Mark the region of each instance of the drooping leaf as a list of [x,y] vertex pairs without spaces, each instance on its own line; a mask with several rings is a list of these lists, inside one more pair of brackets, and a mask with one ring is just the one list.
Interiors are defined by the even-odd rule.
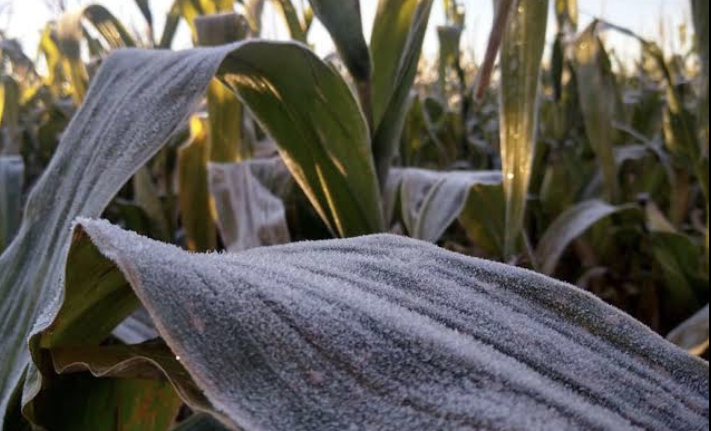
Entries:
[[[31,399],[42,385],[38,369],[28,368],[27,338],[43,307],[62,301],[60,280],[66,258],[72,220],[78,216],[98,217],[125,182],[157,152],[166,141],[182,127],[199,103],[210,81],[219,70],[239,88],[254,113],[274,134],[295,175],[306,187],[312,187],[324,214],[335,214],[345,233],[353,235],[381,230],[380,200],[364,121],[348,88],[333,71],[303,46],[290,43],[252,41],[241,44],[179,52],[135,50],[118,50],[106,59],[93,79],[88,98],[65,131],[52,163],[35,185],[26,205],[23,222],[15,239],[0,257],[0,350],[4,359],[0,362],[0,414],[4,417],[14,390],[27,370],[25,400]],[[260,70],[251,69],[249,64],[261,64]],[[287,70],[280,61],[288,61],[290,66]],[[278,111],[270,111],[276,104]]]
[[407,111],[407,100],[414,81],[425,35],[434,0],[380,0],[378,6],[371,39],[371,52],[373,64],[372,99],[373,121],[373,151],[381,186],[387,182],[387,173],[399,141]]
[[709,349],[709,305],[699,311],[676,328],[667,336],[667,340],[673,343],[695,355],[701,355]]
[[484,202],[478,200],[481,196],[487,194],[488,189],[501,188],[501,176],[499,172],[440,172],[412,168],[408,169],[391,169],[391,175],[397,181],[391,181],[390,186],[395,186],[399,188],[399,193],[389,195],[397,198],[401,205],[401,212],[403,221],[410,237],[434,243],[438,241],[447,229],[465,210],[468,204],[474,207],[484,206]]
[[506,198],[506,222],[505,255],[508,260],[517,252],[517,245],[523,228],[526,206],[537,137],[538,93],[542,56],[545,44],[549,2],[545,0],[519,2],[514,8],[510,21],[504,35],[500,58],[501,79],[500,86],[500,134],[501,156],[504,186]]
[[273,175],[280,170],[286,178],[291,179],[288,172],[279,158],[270,160],[257,160],[235,164],[210,164],[209,171],[210,194],[215,203],[218,223],[223,242],[228,250],[234,252],[262,246],[285,244],[290,242],[290,237],[284,204],[281,199],[274,194],[280,184],[272,182],[272,188],[262,183],[254,172],[263,167]]
[[234,427],[248,431],[263,429],[278,431],[308,429],[341,430],[356,422],[373,428],[395,430],[407,422],[409,430],[456,429],[522,429],[681,430],[702,428],[708,421],[708,364],[683,352],[629,317],[573,287],[533,273],[448,252],[425,243],[394,236],[378,236],[264,248],[231,255],[197,255],[126,232],[104,222],[81,219],[77,234],[84,231],[99,252],[114,262],[153,317],[164,339],[218,412]]
[[618,184],[613,145],[613,123],[615,119],[615,91],[614,76],[611,71],[609,60],[598,34],[598,23],[594,21],[579,37],[575,44],[575,62],[577,78],[582,85],[578,85],[579,95],[585,126],[586,133],[595,152],[601,169],[603,173],[607,199],[614,202],[618,197]]
[[545,232],[536,249],[536,258],[540,271],[545,274],[550,275],[554,273],[561,257],[571,242],[580,236],[601,220],[624,211],[638,211],[637,207],[632,205],[614,206],[599,200],[589,200],[578,204],[566,211],[557,218]]
[[191,121],[191,133],[190,140],[178,150],[178,167],[177,171],[179,192],[178,199],[182,224],[186,234],[188,249],[195,251],[208,251],[217,249],[217,236],[214,207],[211,203],[208,192],[208,178],[209,146],[206,121],[194,117]]

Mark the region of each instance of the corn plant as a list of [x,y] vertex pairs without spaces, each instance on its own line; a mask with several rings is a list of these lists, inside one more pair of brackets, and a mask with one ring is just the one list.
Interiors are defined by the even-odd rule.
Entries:
[[[708,56],[698,44],[705,71],[697,76],[681,62],[626,29],[598,20],[579,34],[576,1],[555,1],[559,29],[550,71],[542,63],[549,2],[541,0],[500,1],[488,53],[478,75],[465,64],[458,45],[466,17],[456,1],[443,1],[449,26],[440,28],[441,54],[433,79],[418,67],[433,0],[380,0],[369,46],[363,36],[359,1],[312,0],[302,12],[289,0],[273,0],[294,42],[260,40],[262,1],[243,1],[235,13],[232,0],[175,0],[162,35],[156,39],[149,2],[136,0],[146,24],[145,33],[132,33],[106,9],[91,5],[47,25],[40,45],[48,73],[38,73],[17,44],[3,39],[0,186],[0,430],[349,430],[602,429],[690,430],[708,427],[708,363],[698,357],[708,350],[708,148]],[[618,31],[639,40],[644,52],[636,72],[615,72],[613,55],[600,33]],[[323,61],[307,45],[312,19],[320,20],[332,36],[339,55]],[[187,22],[197,49],[168,50],[181,19]],[[699,40],[707,39],[707,24],[698,19]],[[479,256],[530,267],[519,268],[474,257]],[[499,81],[491,80],[499,50]]]

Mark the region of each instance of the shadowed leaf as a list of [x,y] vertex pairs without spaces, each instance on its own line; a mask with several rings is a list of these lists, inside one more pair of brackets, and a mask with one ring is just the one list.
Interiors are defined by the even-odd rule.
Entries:
[[666,338],[673,343],[695,355],[701,355],[709,349],[709,304],[707,306],[688,319],[672,331]]
[[371,51],[373,64],[372,97],[373,123],[372,131],[373,137],[373,151],[379,179],[383,187],[387,181],[387,174],[401,134],[408,108],[408,97],[415,78],[425,35],[429,21],[430,14],[434,0],[380,0],[371,37]]
[[625,211],[640,211],[635,205],[621,206],[613,206],[599,200],[591,200],[580,203],[566,211],[557,218],[546,231],[540,241],[536,250],[536,258],[540,271],[545,274],[550,275],[554,273],[559,261],[567,247],[576,239],[601,220],[612,215]]

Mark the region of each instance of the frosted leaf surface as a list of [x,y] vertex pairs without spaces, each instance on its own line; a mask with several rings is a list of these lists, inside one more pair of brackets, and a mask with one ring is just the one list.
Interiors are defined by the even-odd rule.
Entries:
[[500,187],[502,183],[501,172],[485,171],[458,171],[444,172],[413,168],[391,170],[385,195],[386,201],[386,213],[391,219],[398,197],[400,202],[403,221],[410,235],[415,238],[431,242],[437,242],[448,228],[463,211],[472,190],[478,187]]
[[[209,189],[215,203],[219,230],[227,249],[232,252],[241,251],[260,246],[284,244],[290,242],[290,234],[288,228],[284,203],[274,192],[281,196],[290,187],[292,182],[290,174],[279,158],[266,160],[257,160],[232,164],[221,164],[211,163],[208,167]],[[260,174],[264,178],[265,184],[259,179]]]
[[416,240],[385,235],[261,248],[235,254],[197,255],[126,232],[105,222],[82,219],[79,224],[102,254],[117,264],[154,320],[158,330],[218,411],[230,419],[231,425],[247,431],[436,430],[700,430],[708,428],[708,365],[680,350],[628,316],[576,288],[530,272],[459,255]]
[[[343,217],[354,216],[357,220],[346,219],[343,225],[347,227],[360,220],[365,231],[377,230],[381,218],[376,177],[366,138],[347,141],[333,136],[367,136],[367,128],[353,95],[337,73],[301,44],[252,40],[243,43],[177,52],[162,50],[117,50],[107,57],[94,77],[83,104],[64,133],[54,157],[28,199],[22,225],[13,241],[0,257],[0,431],[4,429],[4,420],[12,396],[27,370],[22,397],[24,406],[31,401],[42,386],[42,376],[30,360],[30,351],[38,354],[37,337],[30,336],[47,327],[62,303],[62,284],[72,223],[77,216],[97,217],[124,184],[186,121],[202,98],[209,82],[217,75],[228,77],[261,125],[283,132],[274,136],[282,150],[287,146],[292,152],[282,151],[282,156],[311,154],[314,149],[321,150],[321,164],[329,173],[324,182],[340,200]],[[326,150],[342,151],[350,165],[348,171],[360,175],[346,175],[335,167]],[[309,139],[286,131],[305,124]],[[310,186],[316,183],[301,177],[301,186]],[[340,149],[327,148],[330,142],[339,143]],[[317,92],[322,98],[300,97]],[[349,193],[347,187],[354,187],[359,193]],[[290,171],[297,170],[298,164],[291,163]],[[309,116],[285,114],[308,112]],[[249,83],[260,83],[256,89]],[[284,61],[291,66],[284,70]]]

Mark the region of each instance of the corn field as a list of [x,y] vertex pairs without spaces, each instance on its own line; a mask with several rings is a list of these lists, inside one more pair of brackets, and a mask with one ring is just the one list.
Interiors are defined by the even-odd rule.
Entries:
[[[708,429],[709,265],[708,1],[690,0],[693,16],[684,48],[671,52],[618,23],[597,19],[582,27],[577,0],[497,0],[487,51],[479,63],[464,54],[465,21],[476,13],[453,0],[379,0],[371,37],[364,36],[360,0],[309,0],[305,9],[287,0],[175,0],[159,32],[148,0],[134,0],[144,23],[123,23],[105,6],[90,3],[47,22],[34,60],[18,41],[0,34],[0,431],[355,431],[596,430],[699,431]],[[265,4],[280,12],[291,41],[263,39]],[[447,24],[438,27],[439,53],[435,59],[422,54],[425,35],[437,8],[443,9]],[[316,20],[326,28],[337,51],[322,59],[308,42]],[[613,34],[639,47],[640,57],[627,61],[617,55],[607,36]],[[171,50],[179,25],[188,25],[194,49]]]

